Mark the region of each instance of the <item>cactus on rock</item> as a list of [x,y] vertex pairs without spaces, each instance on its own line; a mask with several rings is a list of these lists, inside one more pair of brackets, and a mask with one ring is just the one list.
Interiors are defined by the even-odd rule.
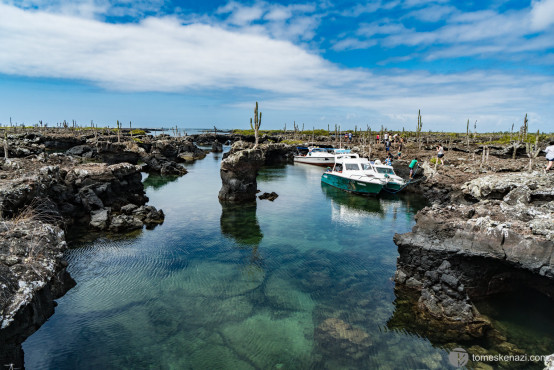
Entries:
[[253,130],[254,130],[255,140],[255,144],[254,148],[258,148],[259,138],[259,129],[261,125],[262,116],[262,112],[259,112],[259,117],[258,114],[258,103],[257,101],[255,106],[254,113],[254,123],[251,117],[250,120],[250,125]]

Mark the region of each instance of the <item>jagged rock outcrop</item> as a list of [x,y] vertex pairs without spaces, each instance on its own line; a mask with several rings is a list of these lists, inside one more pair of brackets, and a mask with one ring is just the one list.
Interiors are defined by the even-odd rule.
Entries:
[[36,218],[41,215],[28,214],[16,220],[0,222],[0,344],[0,363],[5,364],[11,363],[21,368],[23,364],[23,352],[17,349],[23,341],[34,332],[53,314],[55,305],[54,300],[64,295],[75,283],[66,271],[67,262],[63,260],[63,252],[67,247],[63,231],[57,227],[43,222]]
[[[9,218],[17,214],[36,199],[41,199],[41,212],[46,213],[51,217],[66,225],[75,224],[89,225],[98,230],[110,229],[119,231],[137,228],[138,223],[128,222],[121,223],[121,218],[116,218],[117,226],[110,227],[110,223],[114,217],[123,212],[122,208],[130,205],[136,207],[137,219],[148,226],[163,222],[163,213],[150,206],[144,207],[147,200],[142,183],[141,168],[127,163],[111,165],[100,163],[80,163],[62,155],[49,157],[48,163],[37,159],[20,159],[1,162],[2,170],[9,170],[0,181],[0,216]],[[21,167],[21,174],[17,176],[17,167]]]
[[212,152],[217,153],[223,152],[223,145],[217,140],[215,140],[212,144]]
[[257,149],[253,149],[253,144],[243,141],[239,141],[234,143],[230,151],[224,154],[222,160],[220,173],[222,180],[222,187],[219,193],[219,200],[227,202],[240,202],[253,201],[256,199],[257,187],[256,176],[261,166],[291,161],[294,155],[293,147],[285,144],[275,144],[275,143],[259,145]]
[[[140,161],[145,162],[145,171],[163,174],[174,174],[181,175],[186,173],[186,169],[176,163],[192,161],[206,157],[206,152],[195,145],[191,137],[176,137],[162,134],[157,136],[145,135],[130,136],[129,131],[123,131],[118,135],[107,129],[100,129],[69,132],[52,129],[43,131],[37,129],[37,131],[16,132],[8,134],[8,150],[9,158],[22,158],[47,152],[65,150],[66,154],[87,159],[92,159],[109,164],[126,163],[136,164]],[[4,157],[4,146],[0,146],[0,156]]]
[[416,225],[410,233],[395,235],[394,240],[399,249],[399,255],[395,283],[419,290],[421,294],[418,303],[423,315],[452,324],[462,337],[479,337],[486,333],[488,325],[471,303],[470,299],[523,288],[535,289],[554,298],[554,223],[552,219],[554,212],[554,174],[532,173],[495,174],[474,179],[462,185],[461,189],[465,202],[444,206],[437,204],[423,209],[416,216]]
[[[268,165],[288,163],[292,161],[296,152],[295,147],[290,145],[278,143],[270,143],[268,144],[263,144],[258,146],[258,148],[263,154],[264,165]],[[247,149],[251,149],[255,146],[253,143],[245,141],[237,141],[232,146],[229,152],[225,153],[223,156],[224,159],[240,151]]]
[[222,187],[219,193],[219,200],[226,202],[246,202],[256,200],[257,184],[256,178],[259,169],[263,164],[265,159],[261,149],[244,149],[237,151],[223,159],[221,165],[220,174],[222,181]]

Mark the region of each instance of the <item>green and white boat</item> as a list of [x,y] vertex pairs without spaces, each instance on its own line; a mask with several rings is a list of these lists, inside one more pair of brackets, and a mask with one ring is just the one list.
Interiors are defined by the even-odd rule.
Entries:
[[386,182],[385,189],[393,191],[398,191],[402,189],[406,185],[406,181],[395,173],[393,167],[389,165],[385,164],[378,160],[377,160],[372,163],[374,168],[376,172],[384,177]]
[[378,194],[386,184],[386,179],[383,174],[378,174],[368,159],[360,158],[358,154],[351,154],[345,155],[340,155],[335,158],[335,163],[332,169],[328,169],[322,176],[321,180],[322,182],[345,191],[361,194]]

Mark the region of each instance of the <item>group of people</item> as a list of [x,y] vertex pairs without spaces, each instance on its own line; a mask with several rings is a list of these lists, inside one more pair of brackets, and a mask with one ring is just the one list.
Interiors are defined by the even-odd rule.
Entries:
[[[385,133],[385,148],[387,155],[384,161],[385,164],[391,166],[394,159],[401,157],[401,153],[403,145],[403,139],[399,137],[398,153],[396,156],[392,154],[390,150],[391,146],[390,135]],[[547,146],[545,150],[547,162],[546,171],[553,169],[554,165],[554,140],[549,142],[549,146]],[[436,147],[436,162],[444,165],[444,161],[445,151],[443,146],[439,143]],[[410,173],[409,178],[412,179],[414,175],[417,170],[418,164],[418,157],[415,157],[409,164]],[[396,142],[397,140],[396,135],[392,138]],[[377,140],[379,143],[379,135],[377,135]]]
[[[387,159],[389,159],[392,161],[393,158],[400,158],[402,155],[402,151],[404,144],[404,139],[397,134],[392,135],[386,132],[384,135],[384,142],[383,140],[385,150],[387,155]],[[377,133],[376,138],[377,143],[380,143],[380,135]],[[392,148],[397,150],[396,154],[392,154]],[[397,144],[394,148],[393,144]]]

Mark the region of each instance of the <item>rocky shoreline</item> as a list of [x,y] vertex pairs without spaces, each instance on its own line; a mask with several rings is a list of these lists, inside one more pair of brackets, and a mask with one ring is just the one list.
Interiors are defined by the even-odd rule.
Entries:
[[[223,184],[218,197],[223,204],[254,202],[257,196],[256,176],[261,166],[292,162],[295,146],[279,143],[284,138],[263,136],[256,148],[252,136],[207,134],[184,137],[124,133],[119,135],[109,131],[66,134],[31,132],[9,135],[8,159],[0,160],[0,232],[4,235],[0,244],[0,338],[4,343],[16,343],[0,353],[2,362],[23,366],[23,356],[20,344],[52,314],[56,300],[75,284],[67,272],[63,254],[67,247],[64,230],[76,226],[98,231],[125,232],[163,223],[164,212],[148,205],[142,182],[142,172],[170,175],[186,175],[185,163],[202,158],[207,154],[195,144],[210,146],[214,152],[221,152],[223,143],[234,143],[230,151],[223,156],[220,173]],[[406,190],[424,195],[431,204],[419,212],[412,232],[394,236],[399,253],[395,282],[398,306],[410,307],[410,320],[393,315],[388,324],[390,328],[400,327],[440,344],[482,341],[482,346],[472,347],[475,352],[512,354],[522,352],[498,332],[487,318],[478,311],[473,302],[484,297],[520,289],[533,289],[549,297],[554,297],[554,173],[544,174],[535,162],[534,172],[528,172],[528,161],[523,150],[514,146],[494,149],[486,161],[475,156],[482,148],[476,144],[466,150],[460,143],[448,147],[445,167],[431,164],[435,148],[408,142],[403,152],[403,159],[395,160],[394,167],[399,176],[407,177],[407,164],[414,157],[420,158],[421,165],[414,182]],[[341,325],[353,332],[348,323],[328,322],[330,328]],[[366,153],[363,145],[351,144],[352,149],[362,154]],[[372,157],[384,156],[384,150],[374,149]],[[330,141],[320,141],[321,145],[332,145]],[[276,199],[277,193],[271,193],[268,199]],[[320,334],[332,330],[323,326]]]
[[[416,224],[411,232],[393,236],[399,252],[395,277],[396,293],[399,301],[410,301],[408,305],[413,314],[410,320],[402,320],[393,316],[390,323],[394,328],[401,320],[404,327],[439,344],[446,345],[451,342],[468,343],[470,354],[519,354],[523,352],[499,333],[489,319],[478,311],[474,303],[482,299],[502,293],[510,293],[517,299],[518,292],[530,289],[554,299],[554,173],[546,173],[536,167],[533,172],[528,171],[528,160],[494,157],[489,166],[452,153],[449,165],[436,167],[425,162],[419,171],[424,180],[414,185],[411,190],[425,195],[431,204],[416,214]],[[479,340],[483,346],[473,345]],[[483,368],[487,368],[487,364],[479,364]]]
[[166,175],[186,175],[186,168],[180,164],[206,157],[205,151],[197,147],[190,138],[127,134],[116,136],[111,133],[91,133],[25,132],[8,136],[8,155],[0,159],[0,285],[0,340],[3,344],[0,353],[0,363],[23,367],[23,352],[20,344],[41,326],[54,312],[55,302],[76,284],[66,270],[68,264],[63,258],[67,246],[65,232],[77,228],[115,233],[127,232],[138,229],[154,227],[164,221],[164,212],[148,205],[142,181],[142,171]]

